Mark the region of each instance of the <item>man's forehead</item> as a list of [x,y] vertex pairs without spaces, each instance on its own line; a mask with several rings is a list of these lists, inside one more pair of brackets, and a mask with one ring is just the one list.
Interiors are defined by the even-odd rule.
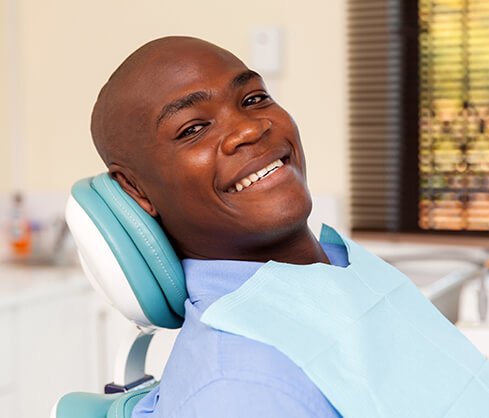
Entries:
[[195,103],[202,100],[203,95],[210,97],[209,93],[224,88],[235,87],[252,78],[261,78],[258,74],[250,70],[237,58],[229,52],[206,42],[198,40],[180,48],[168,48],[164,45],[150,53],[145,61],[139,68],[135,68],[129,79],[124,83],[126,87],[120,90],[126,99],[121,104],[128,109],[141,105],[145,106],[147,114],[156,126],[167,115],[177,110],[187,107],[189,103]]
[[189,84],[198,79],[204,77],[209,80],[210,78],[222,76],[229,70],[235,68],[247,68],[239,59],[228,51],[200,39],[180,37],[171,38],[164,38],[152,45],[150,44],[146,49],[142,47],[140,53],[136,52],[127,74],[128,78],[127,82],[132,82],[136,84],[146,83],[151,86],[155,83],[170,87],[180,86],[185,84]]

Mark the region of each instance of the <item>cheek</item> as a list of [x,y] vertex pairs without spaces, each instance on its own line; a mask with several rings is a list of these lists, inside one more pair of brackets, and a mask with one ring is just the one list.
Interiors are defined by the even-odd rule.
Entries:
[[300,134],[297,125],[291,115],[287,111],[280,107],[278,107],[274,122],[284,134],[286,138],[293,142],[294,147],[300,152],[301,158],[303,155]]
[[197,176],[201,173],[210,171],[215,163],[214,151],[209,147],[202,144],[202,145],[194,147],[191,152],[187,152],[174,158],[177,166],[182,167],[190,173]]
[[176,154],[165,163],[162,164],[160,173],[161,177],[160,190],[169,198],[165,206],[167,206],[165,212],[173,212],[175,217],[188,218],[198,212],[199,206],[202,208],[206,206],[206,200],[212,193],[215,175],[214,167],[215,163],[212,153],[203,151],[201,153],[196,147],[195,152],[189,152]]
[[213,184],[215,176],[216,164],[215,155],[212,149],[203,145],[192,147],[191,152],[183,152],[173,157],[172,162],[172,175],[177,177],[176,182],[183,180],[186,184],[187,190],[193,191],[197,194],[205,187],[205,192],[209,193],[209,189]]

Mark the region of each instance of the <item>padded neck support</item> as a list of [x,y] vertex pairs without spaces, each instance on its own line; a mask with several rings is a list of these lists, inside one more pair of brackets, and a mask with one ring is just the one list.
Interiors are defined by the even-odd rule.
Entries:
[[[183,269],[169,241],[159,224],[148,214],[128,195],[122,190],[117,182],[112,180],[107,173],[81,180],[72,187],[72,196],[88,216],[103,237],[123,272],[122,280],[126,280],[145,316],[151,324],[159,327],[176,328],[181,325],[185,310],[184,302],[187,297]],[[93,254],[91,242],[84,242],[84,233],[76,232],[72,225],[76,220],[70,219],[67,208],[67,221],[75,237],[85,269],[89,270],[89,275],[105,289],[105,294],[113,301],[111,295],[119,289],[108,289],[103,267],[106,255]],[[112,303],[118,308],[117,303]]]

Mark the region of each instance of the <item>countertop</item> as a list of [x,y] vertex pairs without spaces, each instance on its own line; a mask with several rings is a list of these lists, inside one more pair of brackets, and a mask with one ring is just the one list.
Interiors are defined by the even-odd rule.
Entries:
[[68,267],[54,266],[36,266],[17,264],[0,263],[0,309],[6,309],[20,303],[30,303],[70,290],[90,288],[90,284],[85,277],[81,267],[77,265]]

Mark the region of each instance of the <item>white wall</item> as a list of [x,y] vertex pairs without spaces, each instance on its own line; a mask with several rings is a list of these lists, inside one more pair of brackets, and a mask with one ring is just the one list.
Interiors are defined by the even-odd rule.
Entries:
[[8,86],[6,66],[7,62],[6,58],[7,54],[7,32],[6,27],[7,17],[5,0],[1,0],[0,3],[0,65],[0,192],[5,190],[11,184],[10,171],[10,142],[8,136],[7,119],[8,121],[7,112],[7,86]]
[[[113,0],[64,1],[60,0],[0,0],[4,16],[17,7],[18,75],[20,82],[16,92],[7,92],[6,85],[11,81],[4,65],[9,58],[4,49],[0,49],[0,142],[0,191],[8,191],[24,175],[23,186],[28,191],[67,190],[76,179],[102,171],[104,167],[96,154],[89,137],[89,116],[98,91],[114,69],[131,52],[150,39],[171,34],[183,34],[201,37],[227,48],[246,61],[249,57],[249,31],[253,25],[272,24],[282,26],[285,37],[285,65],[277,86],[279,102],[293,115],[300,128],[308,162],[309,185],[314,194],[331,193],[342,198],[346,197],[347,179],[345,48],[344,0],[306,0],[293,2],[253,0],[243,3],[222,0],[165,2],[158,0],[133,1]],[[10,121],[22,120],[23,139],[8,137],[9,125],[2,118],[14,93],[19,95],[18,115]],[[23,161],[14,161],[14,167],[25,167],[20,175],[10,176],[11,144],[24,141]],[[6,33],[4,29],[1,35],[5,41]]]

